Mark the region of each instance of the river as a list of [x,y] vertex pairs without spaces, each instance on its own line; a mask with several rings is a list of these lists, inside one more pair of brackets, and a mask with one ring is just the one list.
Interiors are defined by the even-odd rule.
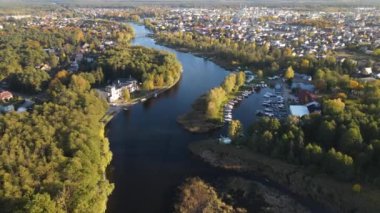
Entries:
[[[149,31],[143,26],[132,24],[136,34],[133,44],[173,52],[183,66],[183,76],[176,86],[156,98],[134,106],[127,112],[122,111],[111,120],[107,127],[107,132],[113,157],[109,170],[109,179],[115,184],[115,188],[108,201],[107,212],[129,212],[133,213],[146,212],[152,213],[157,212],[169,212],[173,204],[176,187],[181,184],[186,177],[195,176],[210,178],[221,176],[221,171],[209,166],[192,156],[186,147],[190,142],[211,137],[216,138],[222,130],[207,134],[192,134],[186,131],[176,123],[176,117],[190,110],[193,101],[210,89],[220,84],[229,72],[212,62],[188,53],[179,52],[172,49],[156,44],[152,38],[148,37]],[[257,106],[257,97],[252,96],[233,113],[237,119],[241,119],[244,125],[248,125],[252,120]],[[263,183],[263,178],[256,178]]]

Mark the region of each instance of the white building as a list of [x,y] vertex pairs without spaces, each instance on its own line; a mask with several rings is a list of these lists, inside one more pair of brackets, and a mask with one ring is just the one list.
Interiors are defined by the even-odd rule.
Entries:
[[309,114],[309,110],[308,110],[307,106],[301,105],[291,105],[289,106],[291,115],[299,117],[301,117],[305,115],[308,115]]
[[112,85],[106,87],[106,91],[108,94],[108,100],[109,102],[113,102],[121,98],[123,94],[124,89],[128,89],[130,93],[132,93],[137,90],[138,90],[138,86],[137,81],[131,78],[127,79],[119,79],[115,81]]

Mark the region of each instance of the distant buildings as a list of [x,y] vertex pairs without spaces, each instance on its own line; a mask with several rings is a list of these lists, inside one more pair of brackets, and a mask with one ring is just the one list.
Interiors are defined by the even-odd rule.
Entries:
[[293,82],[291,86],[292,91],[293,90],[298,89],[306,91],[313,92],[315,91],[315,87],[314,85],[309,83]]
[[114,102],[122,98],[123,92],[126,88],[131,93],[132,93],[137,90],[138,90],[138,85],[137,80],[130,78],[128,79],[119,79],[115,81],[112,85],[106,87],[106,92],[108,93],[108,97],[107,98],[109,102]]

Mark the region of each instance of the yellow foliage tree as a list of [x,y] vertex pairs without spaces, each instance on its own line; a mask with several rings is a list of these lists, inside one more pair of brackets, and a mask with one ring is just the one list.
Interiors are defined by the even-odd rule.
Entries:
[[291,65],[286,71],[284,75],[285,79],[289,80],[294,78],[295,73]]

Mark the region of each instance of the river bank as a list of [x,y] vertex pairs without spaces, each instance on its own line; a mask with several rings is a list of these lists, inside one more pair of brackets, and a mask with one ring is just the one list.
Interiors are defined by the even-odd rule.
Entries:
[[231,176],[229,177],[220,177],[211,182],[206,181],[198,177],[189,178],[178,188],[178,200],[174,207],[175,212],[212,212],[235,213],[260,212],[283,213],[307,213],[311,211],[300,203],[295,200],[291,197],[277,190],[259,183],[259,182],[236,176]]
[[292,192],[298,195],[310,198],[323,204],[334,212],[380,212],[380,192],[367,185],[362,186],[362,192],[353,192],[351,184],[337,181],[322,174],[314,174],[305,170],[299,166],[293,165],[255,153],[245,148],[239,148],[232,146],[227,146],[219,143],[215,140],[207,140],[192,143],[188,146],[191,152],[213,166],[229,170],[248,172],[257,172],[267,177],[272,181],[285,186]]
[[195,51],[189,48],[185,47],[179,47],[175,45],[165,42],[163,42],[157,39],[156,38],[155,34],[150,34],[149,36],[155,40],[157,44],[165,46],[176,50],[180,52],[189,53],[190,53],[198,57],[205,58],[203,59],[209,60],[213,62],[223,68],[230,71],[235,70],[240,66],[237,65],[233,65],[230,61],[221,59],[217,57],[216,56],[215,54],[211,52],[207,52]]
[[[134,99],[132,101],[123,103],[109,103],[109,108],[105,114],[100,121],[101,122],[105,125],[106,125],[112,120],[114,116],[118,114],[121,110],[126,109],[128,110],[128,108],[134,105],[145,101],[151,98],[155,98],[159,96],[161,94],[169,90],[175,86],[177,85],[181,78],[181,74],[174,82],[172,85],[163,88],[157,89],[155,89],[151,91],[146,92],[144,95]],[[182,70],[181,73],[183,72]]]
[[184,128],[190,132],[195,133],[205,133],[220,128],[224,126],[224,123],[217,121],[207,119],[206,113],[205,109],[207,108],[206,103],[207,105],[206,96],[204,95],[200,97],[192,104],[192,110],[186,114],[182,115],[177,118],[177,122],[183,126]]

